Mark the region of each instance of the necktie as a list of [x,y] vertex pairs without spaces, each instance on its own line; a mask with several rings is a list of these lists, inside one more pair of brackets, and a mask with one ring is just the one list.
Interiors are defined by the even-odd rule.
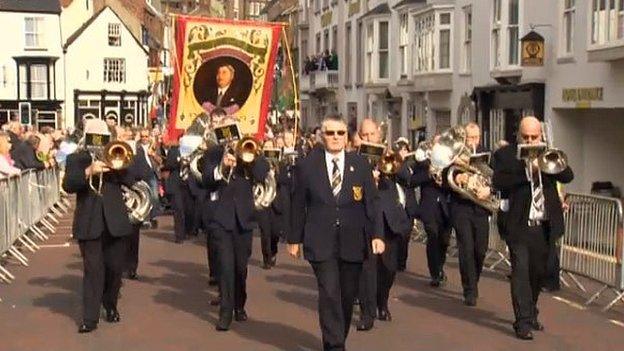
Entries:
[[216,100],[216,105],[220,107],[221,105],[221,101],[223,96],[223,92],[220,91],[218,94],[217,101]]
[[338,165],[338,161],[339,159],[337,157],[332,160],[333,166],[331,184],[332,190],[334,197],[337,197],[340,192],[342,182],[340,170]]
[[541,179],[541,174],[539,173],[537,174],[538,180],[533,182],[532,187],[532,198],[531,207],[529,215],[529,220],[544,220],[545,211],[544,207],[545,201],[543,191]]

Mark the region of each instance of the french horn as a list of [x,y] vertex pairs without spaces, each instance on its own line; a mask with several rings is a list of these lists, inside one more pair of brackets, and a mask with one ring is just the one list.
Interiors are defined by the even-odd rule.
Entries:
[[128,216],[131,224],[142,224],[148,217],[153,207],[151,190],[148,184],[144,181],[138,181],[130,187],[123,185],[121,186],[123,195],[124,202],[128,211]]

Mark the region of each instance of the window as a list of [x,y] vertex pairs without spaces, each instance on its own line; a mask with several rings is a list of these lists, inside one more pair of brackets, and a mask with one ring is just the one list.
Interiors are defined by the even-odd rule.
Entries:
[[149,45],[149,33],[147,29],[144,25],[141,26],[142,36],[142,45],[147,46]]
[[329,40],[330,40],[329,35],[329,30],[327,29],[325,29],[323,35],[323,54],[327,49],[328,51],[330,43]]
[[332,29],[332,41],[331,48],[333,52],[335,52],[337,51],[338,33],[338,29],[336,25],[334,25]]
[[357,58],[357,55],[351,55],[352,52],[351,47],[351,23],[348,21],[345,27],[344,56],[344,78],[345,84],[350,85],[351,83],[351,61],[353,58]]
[[561,43],[560,47],[561,51],[564,55],[568,55],[572,54],[573,48],[573,34],[575,19],[575,0],[563,0],[563,15],[561,29],[562,27]]
[[25,47],[30,48],[42,48],[44,40],[43,39],[43,18],[39,17],[25,17]]
[[472,10],[471,6],[468,6],[463,9],[464,13],[463,39],[462,52],[462,71],[467,72],[471,71],[471,51],[472,29]]
[[501,21],[501,10],[502,0],[494,0],[493,3],[492,31],[491,37],[492,44],[492,59],[493,67],[499,67],[501,64],[501,48],[500,41]]
[[[306,62],[306,60],[308,57],[308,43],[307,39],[303,38],[301,41],[301,49],[300,54],[301,52],[301,58],[299,62]],[[302,64],[301,67],[302,75],[306,70],[306,69],[305,65]]]
[[439,16],[439,23],[440,21],[439,30],[439,69],[446,69],[450,68],[450,35],[451,13],[441,13]]
[[591,44],[598,45],[603,45],[610,44],[616,40],[624,38],[624,0],[592,0],[592,5],[591,26],[592,30],[591,37]]
[[363,72],[364,68],[362,64],[362,60],[358,58],[363,54],[363,24],[359,21],[358,26],[356,45],[356,75],[357,73],[356,79],[357,83],[362,83],[363,79]]
[[314,54],[317,54],[321,52],[321,36],[320,32],[316,34],[316,44],[315,49],[316,53]]
[[379,44],[378,48],[379,78],[383,79],[387,79],[389,76],[388,47],[389,49],[388,40],[388,21],[384,21],[379,23]]
[[120,24],[118,23],[109,23],[108,28],[108,40],[109,46],[121,46]]
[[109,58],[104,58],[104,82],[111,83],[125,83],[126,79],[125,68],[125,59]]
[[414,74],[419,74],[432,72],[440,70],[447,70],[451,68],[452,40],[452,35],[451,31],[452,25],[452,14],[449,12],[436,12],[432,10],[414,17],[414,24],[413,65]]
[[508,4],[509,14],[507,30],[508,34],[508,43],[509,47],[508,54],[509,54],[508,63],[510,65],[517,65],[519,61],[519,0],[508,0]]
[[373,42],[373,34],[374,27],[372,23],[367,26],[366,35],[366,81],[369,82],[372,80],[372,65],[373,47],[374,49]]
[[408,48],[408,34],[409,36],[408,27],[408,13],[404,13],[400,15],[400,26],[399,41],[400,63],[400,73],[401,77],[406,77],[408,72],[408,61],[409,57]]
[[31,99],[36,100],[40,100],[47,99],[47,91],[48,81],[47,76],[48,66],[44,64],[34,64],[30,66],[30,73],[31,95]]
[[320,12],[320,8],[321,2],[323,0],[313,0],[315,3],[315,12]]

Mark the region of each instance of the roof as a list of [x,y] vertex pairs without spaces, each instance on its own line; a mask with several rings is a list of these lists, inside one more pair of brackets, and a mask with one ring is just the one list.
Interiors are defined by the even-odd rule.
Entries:
[[387,3],[382,3],[376,7],[366,13],[359,18],[362,19],[372,16],[390,14],[390,9]]
[[59,0],[0,0],[0,11],[21,12],[38,13],[61,14],[61,8]]
[[426,4],[427,1],[425,0],[405,0],[401,1],[392,7],[394,8],[393,9],[406,6],[418,4]]
[[130,35],[141,48],[144,52],[145,51],[148,55],[149,53],[138,39],[133,35],[131,31],[124,22],[114,10],[110,7],[106,6],[96,13],[90,18],[70,36],[68,38],[66,42],[62,48],[67,49],[72,43],[76,41],[85,30],[107,9],[111,9],[109,10],[116,16],[126,29]]

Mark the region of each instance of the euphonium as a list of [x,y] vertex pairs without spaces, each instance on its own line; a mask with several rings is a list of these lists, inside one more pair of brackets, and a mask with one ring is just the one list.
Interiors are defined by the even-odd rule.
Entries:
[[257,210],[269,207],[274,200],[276,196],[276,192],[277,184],[275,177],[275,171],[272,169],[270,169],[267,175],[262,183],[258,183],[254,184],[253,189],[254,205]]
[[379,171],[383,174],[387,176],[396,174],[399,170],[401,168],[402,162],[400,155],[396,152],[392,151],[387,151],[379,160],[377,167]]
[[[478,197],[479,190],[485,187],[491,188],[491,179],[492,173],[488,166],[484,164],[477,166],[471,164],[470,160],[471,152],[465,144],[465,132],[462,127],[456,126],[443,133],[437,142],[433,145],[431,153],[432,173],[437,182],[441,183],[443,170],[448,168],[446,179],[450,188],[463,197],[493,212],[497,211],[499,207],[499,200],[491,193],[487,198],[483,199]],[[455,182],[456,176],[461,173],[468,175],[468,181],[464,184],[460,185]]]
[[[99,160],[105,163],[108,168],[117,171],[125,169],[130,165],[134,157],[134,153],[128,143],[121,141],[112,141],[105,145],[102,152],[97,151],[92,153],[92,157],[93,161]],[[98,176],[98,187],[96,189],[92,181],[92,175],[89,179],[89,184],[92,190],[101,196],[101,192],[103,181],[103,176],[100,172]]]
[[151,191],[149,186],[145,181],[140,181],[129,187],[122,185],[121,188],[122,188],[124,201],[128,211],[129,220],[133,224],[141,224],[148,218],[153,206],[151,201],[152,197]]

